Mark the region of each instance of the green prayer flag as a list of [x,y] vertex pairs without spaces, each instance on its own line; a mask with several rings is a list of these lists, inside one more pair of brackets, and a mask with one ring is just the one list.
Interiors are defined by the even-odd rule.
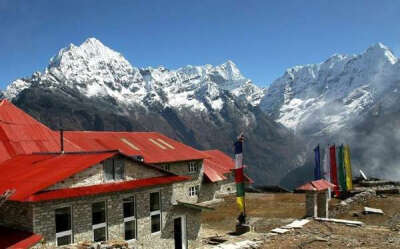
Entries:
[[339,146],[338,155],[339,163],[338,168],[339,180],[339,184],[342,191],[347,191],[346,182],[345,170],[344,161],[344,149],[343,145],[341,145]]
[[236,184],[237,188],[237,197],[243,197],[245,195],[245,191],[244,184],[243,182],[239,183]]

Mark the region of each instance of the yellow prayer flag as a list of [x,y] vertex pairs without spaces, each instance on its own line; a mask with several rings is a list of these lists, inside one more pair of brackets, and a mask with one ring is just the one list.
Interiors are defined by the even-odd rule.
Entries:
[[236,197],[236,201],[238,205],[240,211],[243,212],[244,212],[244,198],[243,196],[241,197]]
[[346,145],[344,148],[344,162],[346,174],[346,180],[347,190],[351,190],[352,188],[352,172],[350,156],[350,152],[349,145]]

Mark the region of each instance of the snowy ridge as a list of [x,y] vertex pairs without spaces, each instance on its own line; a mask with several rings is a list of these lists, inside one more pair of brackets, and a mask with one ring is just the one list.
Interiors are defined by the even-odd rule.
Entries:
[[218,66],[207,65],[201,66],[188,66],[171,71],[163,67],[151,68],[138,68],[133,66],[120,54],[103,45],[100,41],[94,38],[89,38],[79,46],[71,44],[67,47],[60,50],[57,55],[51,58],[49,65],[43,73],[35,73],[31,78],[23,79],[17,79],[8,86],[4,94],[9,99],[15,98],[23,90],[32,86],[44,84],[50,88],[63,85],[77,89],[87,97],[97,97],[102,96],[111,97],[121,104],[129,106],[138,105],[147,108],[152,105],[177,108],[189,108],[196,111],[205,111],[211,108],[210,112],[222,110],[224,103],[224,99],[233,97],[226,95],[226,91],[237,97],[244,99],[254,106],[260,102],[263,90],[252,84],[250,80],[244,77],[234,63],[230,61]]
[[306,130],[311,133],[319,133],[328,134],[339,130],[355,119],[359,118],[380,98],[388,91],[391,91],[397,87],[400,81],[400,66],[398,60],[385,45],[378,43],[367,49],[364,53],[357,55],[335,55],[321,63],[289,68],[283,76],[274,81],[261,101],[260,105],[263,110],[277,121],[294,130]]

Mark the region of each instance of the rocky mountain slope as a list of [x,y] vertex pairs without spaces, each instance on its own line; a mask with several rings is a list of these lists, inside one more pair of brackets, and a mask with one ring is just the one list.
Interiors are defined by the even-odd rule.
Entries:
[[323,146],[334,143],[347,143],[351,145],[354,170],[361,168],[374,176],[400,180],[399,159],[400,152],[397,145],[400,141],[400,135],[397,131],[400,118],[400,109],[398,105],[400,98],[400,62],[390,49],[378,42],[359,55],[334,55],[322,63],[292,67],[266,89],[259,88],[243,75],[231,60],[221,65],[187,66],[173,71],[163,67],[138,68],[133,66],[120,54],[107,47],[93,37],[78,46],[71,45],[61,50],[51,60],[44,72],[36,72],[30,77],[18,79],[11,83],[2,94],[52,128],[99,130],[157,130],[200,149],[219,148],[230,154],[232,141],[240,131],[246,131],[248,138],[246,152],[250,173],[260,184],[273,184],[279,182],[288,187],[292,187],[312,177],[312,148],[318,143]]
[[257,184],[275,184],[290,171],[304,163],[304,151],[301,140],[294,136],[290,130],[272,120],[259,109],[258,105],[265,92],[242,75],[234,63],[230,61],[218,66],[188,66],[175,70],[169,70],[163,67],[151,68],[138,68],[133,66],[120,54],[110,49],[94,38],[90,38],[79,46],[71,45],[61,50],[51,60],[44,72],[36,72],[30,77],[18,79],[11,83],[4,92],[4,96],[12,100],[15,104],[54,129],[63,129],[148,131],[156,130],[200,149],[220,149],[232,155],[232,144],[235,137],[243,130],[247,138],[245,149],[245,163],[249,165],[248,172]]
[[[278,122],[293,130],[299,135],[307,137],[309,154],[312,155],[312,147],[319,143],[323,146],[329,144],[349,143],[352,149],[353,164],[356,170],[361,168],[368,173],[377,177],[396,179],[400,179],[400,161],[398,157],[400,150],[397,145],[400,141],[397,129],[400,118],[400,111],[398,105],[400,98],[400,62],[390,49],[379,43],[370,47],[364,52],[358,55],[334,55],[322,63],[295,67],[289,69],[269,87],[268,91],[261,101],[260,106],[268,115]],[[290,174],[282,182],[291,182],[295,179],[302,179],[307,176],[311,176],[313,162],[311,159],[305,168],[300,168]]]
[[382,44],[378,43],[359,55],[334,55],[322,63],[295,67],[288,69],[283,76],[274,81],[268,92],[261,101],[261,108],[280,123],[299,132],[310,134],[331,134],[339,130],[348,124],[353,122],[368,111],[371,107],[389,91],[396,91],[399,86],[400,72],[400,64],[398,60],[388,48]]

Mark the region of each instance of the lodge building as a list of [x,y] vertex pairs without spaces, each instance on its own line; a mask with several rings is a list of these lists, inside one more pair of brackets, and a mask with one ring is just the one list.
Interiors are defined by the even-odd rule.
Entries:
[[220,195],[236,192],[231,169],[235,167],[232,158],[217,150],[207,151],[200,151],[156,132],[116,132],[66,131],[62,133],[50,129],[4,99],[0,104],[0,194],[11,190],[13,194],[0,206],[0,248],[34,248],[55,247],[86,242],[90,243],[104,241],[123,241],[135,248],[173,248],[180,249],[197,248],[199,244],[198,234],[201,226],[200,219],[201,212],[208,209],[204,202],[213,200]]

